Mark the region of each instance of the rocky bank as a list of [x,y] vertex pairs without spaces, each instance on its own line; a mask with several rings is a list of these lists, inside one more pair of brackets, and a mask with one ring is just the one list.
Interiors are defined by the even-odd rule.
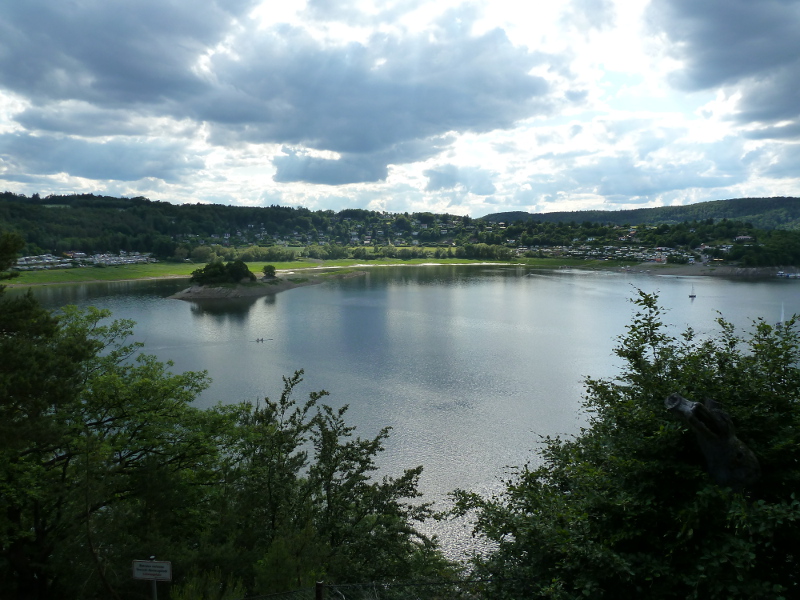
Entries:
[[318,284],[330,278],[344,278],[363,275],[364,271],[349,271],[345,272],[334,272],[293,274],[266,280],[237,284],[214,286],[193,285],[169,297],[173,299],[188,300],[204,300],[258,297],[277,293],[299,287]]

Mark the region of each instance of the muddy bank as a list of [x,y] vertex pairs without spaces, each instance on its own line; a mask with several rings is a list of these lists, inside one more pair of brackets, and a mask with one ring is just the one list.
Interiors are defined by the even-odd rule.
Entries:
[[194,285],[169,297],[173,299],[188,300],[202,300],[257,297],[265,296],[300,287],[318,284],[332,278],[339,279],[362,275],[364,271],[352,272],[342,273],[294,274],[269,280],[236,285],[218,286],[219,287]]

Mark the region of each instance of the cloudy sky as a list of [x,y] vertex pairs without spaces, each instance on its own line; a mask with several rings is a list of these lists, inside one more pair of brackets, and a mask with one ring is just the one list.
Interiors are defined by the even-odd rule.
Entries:
[[572,0],[568,1],[338,0],[26,0],[0,3],[0,187],[25,195],[88,192],[159,200],[259,206],[274,204],[336,210],[352,207],[398,212],[427,210],[479,217],[491,212],[638,208],[749,196],[800,195],[800,0]]

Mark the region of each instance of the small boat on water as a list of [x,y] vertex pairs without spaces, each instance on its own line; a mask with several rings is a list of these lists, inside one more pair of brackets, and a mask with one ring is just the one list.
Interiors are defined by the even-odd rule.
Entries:
[[692,299],[696,298],[696,294],[694,288],[694,284],[692,284],[692,288],[690,294],[689,293],[689,298]]
[[782,302],[780,320],[776,323],[776,327],[782,327],[785,321],[785,312],[784,305]]

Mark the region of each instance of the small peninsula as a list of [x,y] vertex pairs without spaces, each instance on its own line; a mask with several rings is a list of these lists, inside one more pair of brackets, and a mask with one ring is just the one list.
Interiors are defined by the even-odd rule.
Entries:
[[267,278],[256,281],[248,281],[244,283],[209,284],[207,285],[195,284],[169,297],[173,299],[188,300],[211,300],[241,298],[265,296],[300,287],[319,284],[329,279],[341,279],[364,275],[365,271],[355,271],[347,269],[330,272],[305,273],[300,274],[292,272],[287,273],[282,277]]

